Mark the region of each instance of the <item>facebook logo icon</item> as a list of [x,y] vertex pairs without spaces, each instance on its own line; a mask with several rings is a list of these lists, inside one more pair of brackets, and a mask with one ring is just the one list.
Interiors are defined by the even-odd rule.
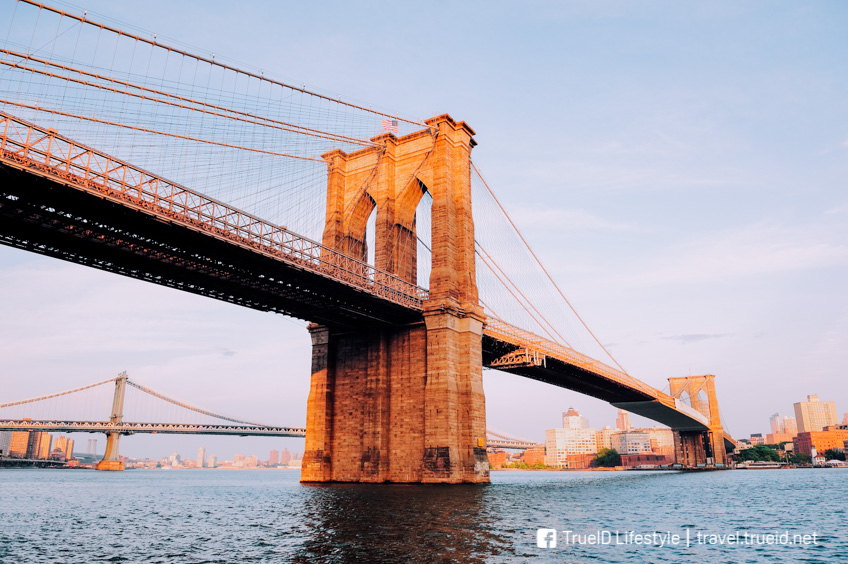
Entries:
[[540,548],[555,548],[557,543],[557,533],[556,529],[544,529],[537,529],[537,546]]

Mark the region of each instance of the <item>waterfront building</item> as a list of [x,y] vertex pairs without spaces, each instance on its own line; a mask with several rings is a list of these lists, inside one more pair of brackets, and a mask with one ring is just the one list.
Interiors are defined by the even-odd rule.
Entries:
[[585,429],[561,428],[545,430],[546,464],[551,466],[568,467],[568,455],[581,454],[595,454],[597,450],[596,430],[592,429]]
[[287,448],[281,452],[280,459],[280,464],[284,466],[288,464],[291,459],[291,455]]
[[622,409],[618,409],[618,416],[616,420],[616,429],[623,431],[629,431],[632,427],[629,421],[629,413]]
[[765,442],[765,437],[763,437],[762,433],[755,433],[750,435],[750,443],[753,445],[764,445],[766,441]]
[[827,426],[823,431],[800,432],[794,439],[794,452],[813,456],[813,452],[822,453],[830,449],[843,449],[848,438],[848,426],[844,425]]
[[277,466],[279,463],[279,452],[276,450],[271,450],[269,457],[268,464],[270,466]]
[[616,450],[620,455],[628,454],[651,453],[651,434],[642,430],[635,430],[633,431],[619,431],[612,433],[611,438],[612,448]]
[[624,454],[621,456],[622,460],[622,466],[627,468],[646,467],[652,467],[671,464],[673,463],[673,457],[661,454],[651,453],[640,453],[638,454]]
[[793,435],[786,433],[769,433],[766,437],[765,444],[769,444],[778,445],[787,442],[791,442],[797,434]]
[[26,454],[26,458],[33,459],[48,459],[51,451],[52,441],[52,435],[46,432],[33,431],[29,433]]
[[737,439],[737,445],[734,450],[734,454],[739,454],[743,450],[750,448],[753,446],[749,440],[745,439]]
[[819,401],[818,395],[807,395],[807,402],[799,402],[794,404],[797,425],[799,433],[815,431],[822,431],[825,427],[837,424],[837,417],[835,405],[834,401],[824,402]]
[[196,467],[199,468],[206,468],[206,450],[204,446],[198,448],[197,454],[197,458]]
[[73,450],[74,440],[63,436],[60,436],[54,440],[54,446],[53,450],[59,449],[63,452],[65,456],[65,460],[69,460],[73,458]]
[[581,454],[569,454],[567,457],[567,468],[574,470],[575,469],[587,469],[591,467],[596,455],[595,453],[585,453]]
[[300,458],[295,458],[293,457],[289,462],[287,466],[290,468],[301,468],[302,464],[302,459]]
[[504,450],[494,449],[487,453],[489,464],[494,468],[499,468],[507,464],[507,454]]
[[646,428],[636,429],[636,431],[650,434],[652,449],[660,448],[674,447],[674,435],[672,430],[668,427],[657,426],[650,428]]
[[604,426],[603,429],[596,431],[596,448],[598,453],[602,449],[607,448],[607,449],[611,448],[611,436],[615,431],[608,426]]
[[656,426],[651,428],[635,429],[639,432],[648,433],[650,440],[650,452],[659,455],[669,457],[673,459],[675,451],[674,444],[674,433],[669,427]]
[[0,455],[5,456],[9,456],[9,449],[11,442],[12,431],[0,431]]
[[523,462],[529,465],[545,464],[545,450],[544,447],[528,449],[524,451],[521,458]]
[[259,461],[257,456],[256,455],[252,455],[244,459],[244,466],[248,467],[252,467],[254,468],[259,466]]
[[9,455],[10,457],[19,458],[26,458],[27,454],[30,431],[13,431],[10,438]]

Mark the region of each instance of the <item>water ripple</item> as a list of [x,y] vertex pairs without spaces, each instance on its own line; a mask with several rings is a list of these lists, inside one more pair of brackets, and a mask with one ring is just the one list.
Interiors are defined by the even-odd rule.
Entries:
[[[119,473],[22,469],[0,471],[0,562],[224,563],[229,562],[509,562],[529,559],[556,562],[817,562],[841,560],[848,550],[844,521],[848,503],[844,494],[848,470],[735,471],[706,473],[638,472],[495,472],[488,486],[299,484],[297,474],[289,471],[130,471]],[[563,542],[563,530],[583,535],[606,531],[691,535],[736,533],[758,535],[776,532],[817,535],[818,545],[762,545],[680,544],[660,547],[632,544],[578,545]],[[560,546],[548,550],[536,547],[536,528],[554,528],[560,531]]]

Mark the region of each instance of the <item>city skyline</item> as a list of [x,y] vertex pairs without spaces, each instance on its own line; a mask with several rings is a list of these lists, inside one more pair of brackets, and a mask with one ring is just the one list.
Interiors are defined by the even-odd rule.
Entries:
[[[171,439],[165,443],[173,447],[161,450],[190,452],[197,449],[196,436],[188,435],[131,435],[123,438],[121,455],[133,458],[147,458],[156,459],[157,443],[161,444],[163,439]],[[231,459],[237,454],[249,450],[253,452],[262,452],[271,441],[280,442],[279,448],[291,450],[303,449],[303,438],[287,438],[243,437],[234,442],[232,438],[220,436],[207,437],[202,447],[209,443],[217,446],[220,452],[225,453],[219,459]],[[650,428],[657,426],[656,422],[651,421],[619,409],[605,419],[606,423],[594,426],[599,430],[609,426],[614,430],[623,430],[622,425],[629,427]],[[782,424],[789,420],[795,425],[795,417],[784,415],[779,409],[766,418],[762,424],[747,432],[736,435],[736,439],[748,440],[750,436],[759,435],[765,438],[768,432],[774,433],[774,417],[780,415]],[[564,427],[579,420],[582,427],[589,427],[592,421],[581,415],[575,405],[580,406],[580,402],[576,402],[565,411],[560,411],[558,421]],[[96,453],[102,455],[105,448],[105,439],[99,442],[88,433],[62,433],[73,445],[75,440],[78,448],[74,452],[82,453],[83,446],[93,440],[99,449]],[[553,428],[549,426],[534,434],[522,438],[545,443],[545,429]],[[848,412],[844,412],[841,421],[838,417],[826,424],[848,424]],[[834,411],[838,416],[837,402],[826,399],[821,400],[821,404],[836,404]],[[642,423],[635,427],[630,420],[631,416]],[[801,430],[794,426],[788,433],[795,434]],[[807,394],[805,398],[815,397],[818,402],[818,394]],[[767,408],[763,408],[763,414],[771,410]],[[205,449],[207,453],[213,452],[209,447]],[[793,407],[800,402],[790,402]],[[0,436],[0,445],[4,444]]]
[[[147,459],[160,459],[154,454],[157,443],[161,443],[163,438],[170,438],[167,444],[178,447],[163,449],[175,452],[197,450],[196,436],[188,435],[131,435],[123,438],[121,454],[130,458]],[[269,441],[277,441],[281,443],[280,450],[303,449],[303,438],[286,438],[244,437],[235,442],[231,438],[220,436],[207,438],[206,442],[219,446],[224,455],[218,457],[219,460],[231,459],[239,453],[249,450],[261,453]],[[801,431],[794,416],[784,415],[779,410],[774,412],[766,419],[766,423],[749,432],[737,434],[736,439],[746,441],[753,436],[763,437],[763,444],[767,433],[771,435],[776,433],[775,426],[779,425],[780,434],[774,442],[780,442],[788,439],[782,434],[795,435]],[[630,415],[646,424],[639,428],[651,428],[657,426],[656,422],[649,421],[619,408],[609,422],[596,426],[599,431],[612,425],[611,430],[620,430],[633,429],[634,425],[630,421]],[[101,441],[97,452],[97,439],[88,433],[62,433],[62,439],[78,446],[74,453],[83,454],[83,445],[88,444],[84,453],[88,454],[94,440],[94,451],[101,456],[105,447],[105,440]],[[588,418],[581,415],[574,405],[570,405],[566,411],[559,411],[559,421],[563,428],[573,427],[588,428],[591,424]],[[843,418],[839,420],[835,401],[824,399],[820,401],[818,394],[806,394],[806,400],[812,398],[823,405],[833,405],[832,411],[837,414],[837,418],[824,421],[817,430],[824,426],[839,424],[848,425],[848,412],[843,412]],[[541,429],[536,435],[523,437],[532,441],[545,442],[545,429]],[[11,432],[0,432],[0,450],[4,450],[4,433],[11,436]],[[43,433],[53,435],[52,440],[59,438],[58,433]],[[250,448],[240,447],[247,440]],[[792,402],[793,408],[798,405],[804,402]],[[788,430],[784,427],[788,423],[793,426]],[[777,424],[775,418],[779,416],[781,421]],[[139,453],[135,450],[143,450],[144,454]],[[211,453],[210,449],[206,448],[206,452]],[[205,443],[199,447],[205,448]],[[764,412],[770,411],[764,408]]]
[[[513,34],[511,10],[483,15],[471,6],[456,6],[457,14],[477,23],[466,28],[467,45],[488,44],[490,51],[453,49],[454,38],[441,29],[429,55],[408,66],[409,47],[388,52],[382,66],[367,57],[338,57],[339,44],[352,53],[382,52],[381,38],[392,22],[417,13],[413,7],[389,6],[374,17],[350,6],[338,5],[346,23],[326,23],[317,6],[293,5],[286,17],[305,22],[284,36],[273,31],[280,7],[214,3],[199,33],[181,24],[195,9],[156,1],[140,6],[94,1],[87,6],[91,14],[134,23],[144,31],[181,39],[190,45],[322,88],[422,119],[446,111],[478,130],[474,159],[532,245],[590,326],[629,372],[661,390],[669,377],[714,373],[726,428],[736,436],[747,436],[777,409],[788,414],[792,404],[812,392],[846,405],[841,377],[848,365],[848,300],[843,289],[848,269],[848,202],[842,189],[848,140],[842,124],[846,118],[844,54],[837,17],[790,3],[710,6],[693,11],[673,6],[597,6],[541,7]],[[125,369],[143,381],[210,408],[224,408],[276,424],[304,425],[311,345],[303,323],[0,247],[0,292],[15,297],[0,305],[0,336],[9,399],[30,397],[112,376]],[[507,374],[485,371],[488,423],[531,439],[554,424],[563,405],[577,404],[590,420],[614,419],[615,408],[579,394]],[[121,444],[128,452],[184,449],[184,438],[129,438]],[[514,39],[501,47],[484,41],[494,30]],[[504,63],[517,62],[514,80],[502,80]],[[156,16],[168,7],[178,14],[166,21]]]

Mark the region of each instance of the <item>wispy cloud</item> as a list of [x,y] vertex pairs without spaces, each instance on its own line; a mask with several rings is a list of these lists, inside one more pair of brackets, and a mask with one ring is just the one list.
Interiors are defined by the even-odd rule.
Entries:
[[663,337],[661,339],[679,342],[679,343],[684,345],[709,340],[720,339],[728,336],[728,334],[683,334]]
[[647,269],[643,269],[629,278],[628,282],[639,285],[696,282],[723,282],[744,277],[806,269],[833,267],[848,264],[848,244],[836,239],[839,234],[817,232],[813,229],[783,228],[762,222],[744,228],[715,233],[707,237],[673,247],[650,262]]

